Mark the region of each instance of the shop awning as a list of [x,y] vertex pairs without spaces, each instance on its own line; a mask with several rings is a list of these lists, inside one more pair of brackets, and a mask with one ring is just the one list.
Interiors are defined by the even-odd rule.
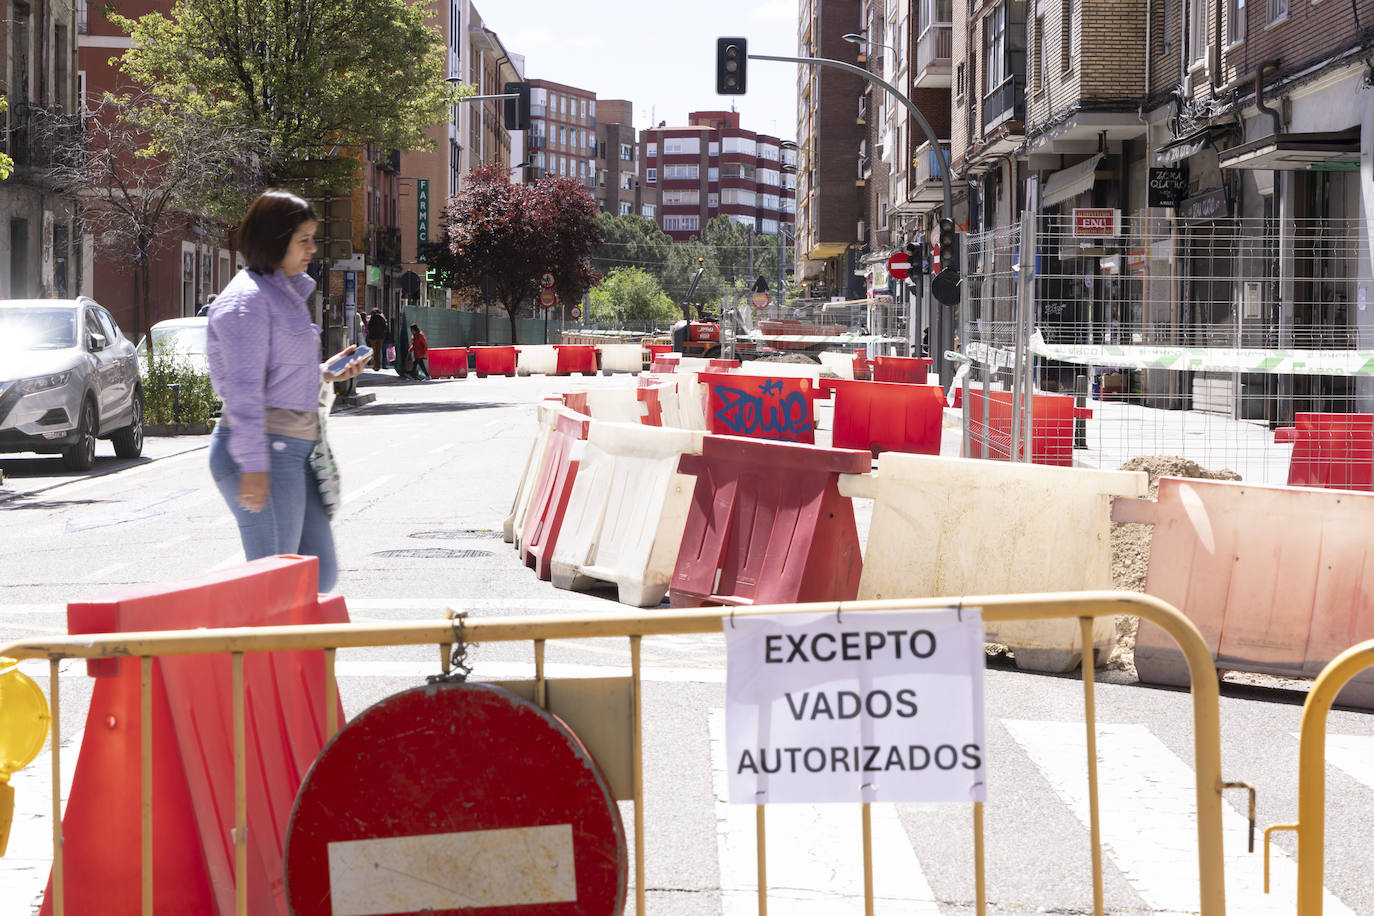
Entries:
[[1209,145],[1216,131],[1209,127],[1176,139],[1160,148],[1155,155],[1156,165],[1161,166],[1174,166],[1200,152]]
[[1360,146],[1360,128],[1353,128],[1342,132],[1275,134],[1252,141],[1219,153],[1218,161],[1221,168],[1278,170],[1353,171],[1359,168]]
[[1092,189],[1096,179],[1095,173],[1097,166],[1103,158],[1103,154],[1096,154],[1088,159],[1051,174],[1045,183],[1042,195],[1042,206],[1051,206],[1062,202]]

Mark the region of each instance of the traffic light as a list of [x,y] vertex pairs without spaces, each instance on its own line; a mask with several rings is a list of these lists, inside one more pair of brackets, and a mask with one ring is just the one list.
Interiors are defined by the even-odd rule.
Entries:
[[924,245],[920,243],[912,242],[905,245],[905,249],[908,255],[908,259],[911,266],[910,271],[912,274],[923,275],[928,272]]
[[959,236],[953,219],[947,217],[940,220],[939,237],[941,271],[932,283],[932,294],[940,302],[947,305],[955,305],[960,301],[959,244]]
[[747,38],[717,38],[717,93],[723,95],[733,95],[746,94]]
[[519,82],[507,82],[504,86],[503,94],[515,94],[517,98],[504,100],[504,127],[508,130],[529,130],[531,126],[531,115],[530,104],[531,90],[530,83],[526,81]]
[[434,268],[430,268],[425,271],[425,281],[427,285],[432,285],[436,284],[438,271]]

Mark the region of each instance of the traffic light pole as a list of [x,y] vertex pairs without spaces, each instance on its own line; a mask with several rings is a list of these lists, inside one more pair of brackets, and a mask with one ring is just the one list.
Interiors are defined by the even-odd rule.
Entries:
[[[939,140],[928,120],[916,105],[894,85],[859,66],[827,58],[782,56],[749,54],[747,59],[804,64],[833,68],[859,77],[884,89],[909,111],[933,148],[940,150]],[[932,333],[932,354],[936,371],[942,382],[946,379],[944,353],[946,347],[953,350],[952,324],[951,317],[932,309],[932,320],[938,317],[935,330],[939,334]],[[943,193],[944,217],[953,219],[953,195],[948,161],[940,171]],[[954,277],[959,277],[959,264],[953,264]],[[961,282],[958,287],[962,306],[964,288]],[[942,274],[947,267],[942,264]]]

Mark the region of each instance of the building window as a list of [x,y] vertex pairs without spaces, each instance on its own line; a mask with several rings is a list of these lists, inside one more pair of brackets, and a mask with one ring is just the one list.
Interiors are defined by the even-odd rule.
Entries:
[[697,190],[664,190],[661,201],[665,206],[672,205],[698,205],[700,201],[700,192]]
[[646,183],[653,184],[657,181],[657,168],[646,168]]
[[656,206],[652,204],[643,204],[641,208],[641,215],[651,219],[655,218],[656,212]]
[[1074,0],[1061,0],[1061,70],[1066,71],[1071,70],[1074,62],[1074,36],[1076,4]]
[[699,179],[699,167],[696,165],[670,165],[664,167],[663,172],[665,180]]
[[965,64],[961,61],[956,68],[956,98],[961,99],[965,93]]
[[683,154],[700,154],[700,140],[696,138],[673,138],[664,140],[664,155]]
[[620,146],[620,159],[623,161],[633,161],[633,149],[631,145],[622,143]]
[[984,60],[985,66],[984,93],[989,94],[998,89],[1006,78],[1006,23],[1007,7],[1002,3],[983,20],[984,28]]
[[620,186],[620,190],[632,190],[633,188],[634,177],[630,172],[621,173]]
[[657,143],[650,142],[646,146],[646,157],[651,158],[657,157]]
[[1268,22],[1273,23],[1279,21],[1287,17],[1288,11],[1288,0],[1268,0]]
[[1046,52],[1047,48],[1045,38],[1044,19],[1042,15],[1034,20],[1035,33],[1032,44],[1034,51],[1033,73],[1034,87],[1038,92],[1046,87],[1046,71],[1045,62],[1047,58]]
[[580,118],[587,118],[587,99],[581,99],[579,107],[580,109]]
[[717,209],[719,206],[719,194],[715,193],[708,194],[707,206],[711,209]]
[[625,201],[619,201],[619,214],[623,216],[631,215],[633,211],[633,206],[631,202]]
[[1232,45],[1243,41],[1245,37],[1245,0],[1226,0],[1227,4],[1226,14],[1227,44]]
[[1189,50],[1188,59],[1192,65],[1200,64],[1205,61],[1207,53],[1208,24],[1207,19],[1207,0],[1192,0],[1190,11],[1188,44]]
[[665,216],[663,222],[663,227],[665,231],[697,231],[699,228],[699,216],[694,215],[690,216]]

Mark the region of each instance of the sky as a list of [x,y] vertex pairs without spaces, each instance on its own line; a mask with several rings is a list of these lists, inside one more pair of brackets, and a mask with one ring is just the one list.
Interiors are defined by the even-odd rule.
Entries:
[[715,49],[717,36],[745,37],[750,53],[797,56],[798,0],[691,0],[669,4],[660,0],[595,0],[587,4],[558,0],[476,0],[476,9],[486,25],[497,32],[508,53],[525,56],[525,77],[555,81],[595,92],[598,98],[629,99],[634,105],[635,128],[642,129],[666,120],[669,126],[686,124],[689,110],[739,110],[742,128],[787,139],[796,139],[796,64],[752,60],[748,62],[746,95],[720,96],[715,93]]

